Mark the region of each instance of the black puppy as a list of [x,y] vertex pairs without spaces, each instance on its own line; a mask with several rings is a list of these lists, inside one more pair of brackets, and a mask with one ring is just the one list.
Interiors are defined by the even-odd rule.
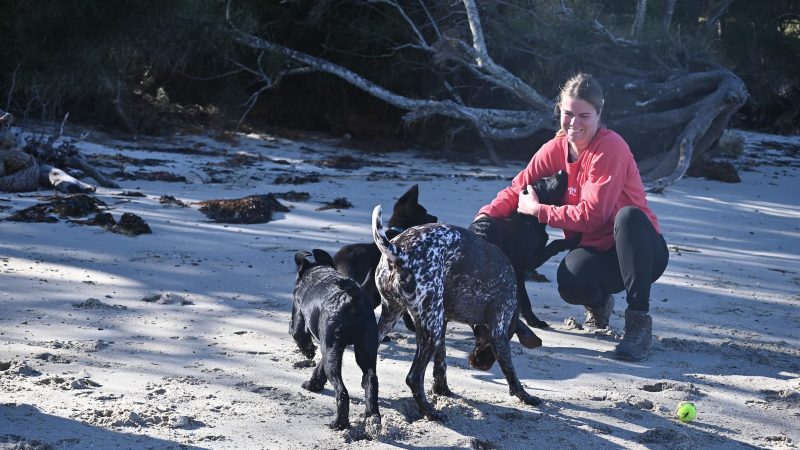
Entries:
[[[538,267],[556,253],[548,254],[545,249],[549,239],[545,224],[541,224],[535,217],[514,212],[508,219],[501,219],[489,217],[483,217],[473,222],[468,228],[488,241],[498,246],[509,259],[515,271],[520,313],[530,327],[545,328],[549,325],[540,319],[533,313],[531,303],[525,287],[525,278],[530,271]],[[560,205],[567,186],[567,173],[559,170],[555,175],[541,179],[534,183],[533,188],[542,204],[555,205]],[[552,246],[547,250],[552,250],[556,247]]]
[[333,267],[333,260],[327,252],[316,249],[312,251],[316,262],[308,261],[309,252],[296,252],[297,276],[294,295],[290,332],[298,346],[306,357],[313,358],[315,353],[314,340],[320,345],[321,358],[309,381],[303,383],[302,387],[313,392],[321,392],[328,380],[335,390],[337,410],[336,419],[328,426],[339,431],[349,427],[349,396],[341,376],[342,358],[346,346],[353,344],[356,361],[362,372],[362,386],[365,391],[366,417],[375,426],[380,427],[380,417],[377,400],[378,390],[378,380],[376,372],[377,351],[379,343],[376,323],[372,305],[365,297],[362,288],[355,281],[338,273]]
[[380,339],[384,337],[406,310],[413,316],[416,325],[417,351],[406,379],[421,413],[430,420],[444,419],[426,399],[424,388],[424,375],[430,360],[434,359],[433,378],[433,392],[442,395],[451,395],[446,378],[446,352],[444,343],[446,323],[451,320],[472,325],[484,324],[485,335],[508,382],[510,393],[529,405],[537,405],[540,401],[526,392],[517,376],[511,360],[509,340],[513,334],[518,315],[514,269],[498,247],[487,242],[465,228],[443,224],[426,224],[411,228],[390,241],[386,236],[381,219],[381,209],[378,205],[373,212],[373,237],[382,255],[375,274],[376,285],[382,298],[382,310],[378,326]]
[[[550,258],[561,251],[575,248],[580,240],[580,236],[569,240],[558,239],[548,243],[549,238],[545,224],[540,223],[535,217],[514,212],[509,218],[503,219],[483,217],[473,222],[469,229],[500,248],[509,259],[515,271],[518,302],[521,315],[529,325],[538,328],[548,327],[547,323],[541,320],[533,313],[531,303],[525,285],[526,274],[539,267]],[[560,205],[567,186],[567,174],[562,170],[554,175],[534,182],[533,188],[541,204]],[[495,358],[486,336],[485,330],[475,327],[476,342],[475,348],[468,358],[472,367],[486,371],[493,365]],[[527,342],[539,340],[530,336],[533,332],[521,323],[516,326],[521,343],[524,335],[528,335]]]
[[[342,247],[333,256],[334,267],[342,274],[355,280],[364,280],[370,273],[374,273],[380,259],[381,254],[374,242],[368,243],[349,244]],[[395,202],[392,215],[388,222],[389,228],[386,232],[388,238],[392,239],[407,229],[418,225],[437,222],[438,218],[429,214],[423,206],[419,204],[419,190],[418,185],[414,185]],[[376,287],[374,277],[369,276],[364,287],[366,298],[370,300],[374,309],[381,304],[381,299]],[[413,322],[408,314],[404,314],[403,319],[406,326],[411,331],[415,330]]]

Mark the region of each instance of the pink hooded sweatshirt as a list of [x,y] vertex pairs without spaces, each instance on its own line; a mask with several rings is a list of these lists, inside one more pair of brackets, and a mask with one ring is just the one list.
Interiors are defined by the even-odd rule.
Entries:
[[648,207],[643,184],[635,161],[626,142],[616,132],[600,127],[588,148],[582,152],[577,161],[573,163],[568,162],[568,141],[565,135],[557,136],[543,145],[534,155],[527,167],[513,179],[511,186],[500,191],[492,202],[480,209],[479,213],[498,218],[507,217],[517,210],[520,192],[541,178],[553,175],[560,170],[566,170],[569,180],[563,201],[563,206],[541,205],[537,216],[540,222],[563,230],[566,238],[573,237],[577,232],[582,234],[580,246],[606,250],[614,246],[613,228],[616,215],[621,208],[630,205],[640,208],[649,218],[657,232],[661,233],[656,216]]

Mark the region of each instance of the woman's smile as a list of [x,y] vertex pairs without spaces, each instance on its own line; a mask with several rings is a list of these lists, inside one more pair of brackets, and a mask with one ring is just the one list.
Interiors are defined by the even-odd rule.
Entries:
[[584,150],[590,143],[597,131],[599,124],[600,115],[593,105],[584,100],[574,97],[565,97],[560,105],[561,115],[561,127],[566,134],[570,143],[576,147],[579,152]]

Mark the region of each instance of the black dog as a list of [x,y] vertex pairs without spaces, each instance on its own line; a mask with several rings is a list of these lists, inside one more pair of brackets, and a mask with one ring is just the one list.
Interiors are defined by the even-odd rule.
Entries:
[[378,326],[380,339],[384,337],[404,312],[408,311],[413,317],[416,325],[417,351],[406,379],[421,413],[430,420],[444,419],[425,398],[424,377],[427,365],[433,357],[433,392],[442,395],[451,395],[446,378],[446,352],[444,342],[446,322],[452,320],[472,325],[485,325],[483,334],[490,343],[509,385],[510,393],[531,406],[540,403],[539,399],[527,393],[519,381],[511,360],[509,340],[513,334],[518,315],[514,270],[508,259],[497,246],[491,244],[464,228],[445,224],[426,224],[411,228],[390,241],[386,236],[381,219],[381,209],[378,205],[373,212],[373,237],[382,255],[375,274],[376,286],[382,298],[382,311]]
[[366,417],[376,426],[381,426],[377,400],[378,390],[378,380],[376,372],[377,351],[379,343],[376,322],[372,306],[365,297],[362,288],[353,280],[340,274],[334,269],[331,256],[324,251],[315,249],[313,253],[316,262],[311,262],[306,258],[311,255],[307,252],[298,252],[295,256],[298,274],[295,287],[290,332],[305,357],[314,358],[315,349],[312,339],[320,345],[321,358],[309,381],[303,383],[302,387],[313,392],[321,392],[326,382],[330,381],[335,391],[337,410],[336,419],[328,426],[340,431],[349,427],[349,396],[341,376],[342,358],[346,346],[353,344],[356,361],[362,371],[362,386],[365,391]]
[[[374,309],[381,304],[381,299],[375,285],[374,277],[369,275],[376,270],[381,254],[374,242],[344,245],[333,257],[334,267],[342,274],[356,280],[363,280],[368,277],[364,290],[366,297],[370,299]],[[389,228],[386,233],[390,240],[407,229],[421,224],[437,222],[438,218],[429,214],[425,208],[419,204],[419,190],[418,185],[414,185],[395,202],[392,215],[388,223]],[[409,315],[404,313],[403,319],[406,326],[409,330],[414,331],[414,324]]]
[[[529,325],[538,328],[548,327],[547,323],[541,320],[533,313],[530,300],[525,285],[526,274],[537,268],[557,253],[573,248],[579,243],[580,237],[568,240],[558,239],[548,243],[549,238],[545,224],[540,223],[535,217],[514,212],[508,219],[483,217],[475,221],[469,226],[470,230],[499,247],[509,259],[515,271],[518,302],[521,315]],[[541,204],[560,205],[567,186],[567,174],[562,170],[554,175],[534,182],[533,188]],[[477,338],[475,348],[469,358],[470,364],[477,369],[488,370],[494,363],[495,357],[482,330],[474,329]],[[524,333],[533,333],[525,330],[524,324],[517,323],[517,332],[521,341]]]
[[[533,313],[530,299],[525,288],[525,279],[528,273],[538,267],[556,253],[547,254],[557,246],[552,246],[545,251],[549,238],[545,224],[541,224],[535,217],[514,212],[508,219],[500,219],[488,217],[483,217],[473,222],[468,228],[488,241],[498,246],[509,259],[516,273],[516,280],[520,313],[530,327],[545,328],[549,325],[540,319]],[[552,176],[544,178],[534,183],[533,188],[542,204],[555,205],[560,205],[567,186],[567,174],[563,170]]]

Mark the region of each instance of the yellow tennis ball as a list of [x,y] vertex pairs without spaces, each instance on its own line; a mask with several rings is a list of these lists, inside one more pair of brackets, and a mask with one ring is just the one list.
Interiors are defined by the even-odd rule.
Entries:
[[697,416],[697,411],[695,406],[693,403],[686,401],[679,403],[675,413],[678,419],[683,422],[688,422],[694,420]]

